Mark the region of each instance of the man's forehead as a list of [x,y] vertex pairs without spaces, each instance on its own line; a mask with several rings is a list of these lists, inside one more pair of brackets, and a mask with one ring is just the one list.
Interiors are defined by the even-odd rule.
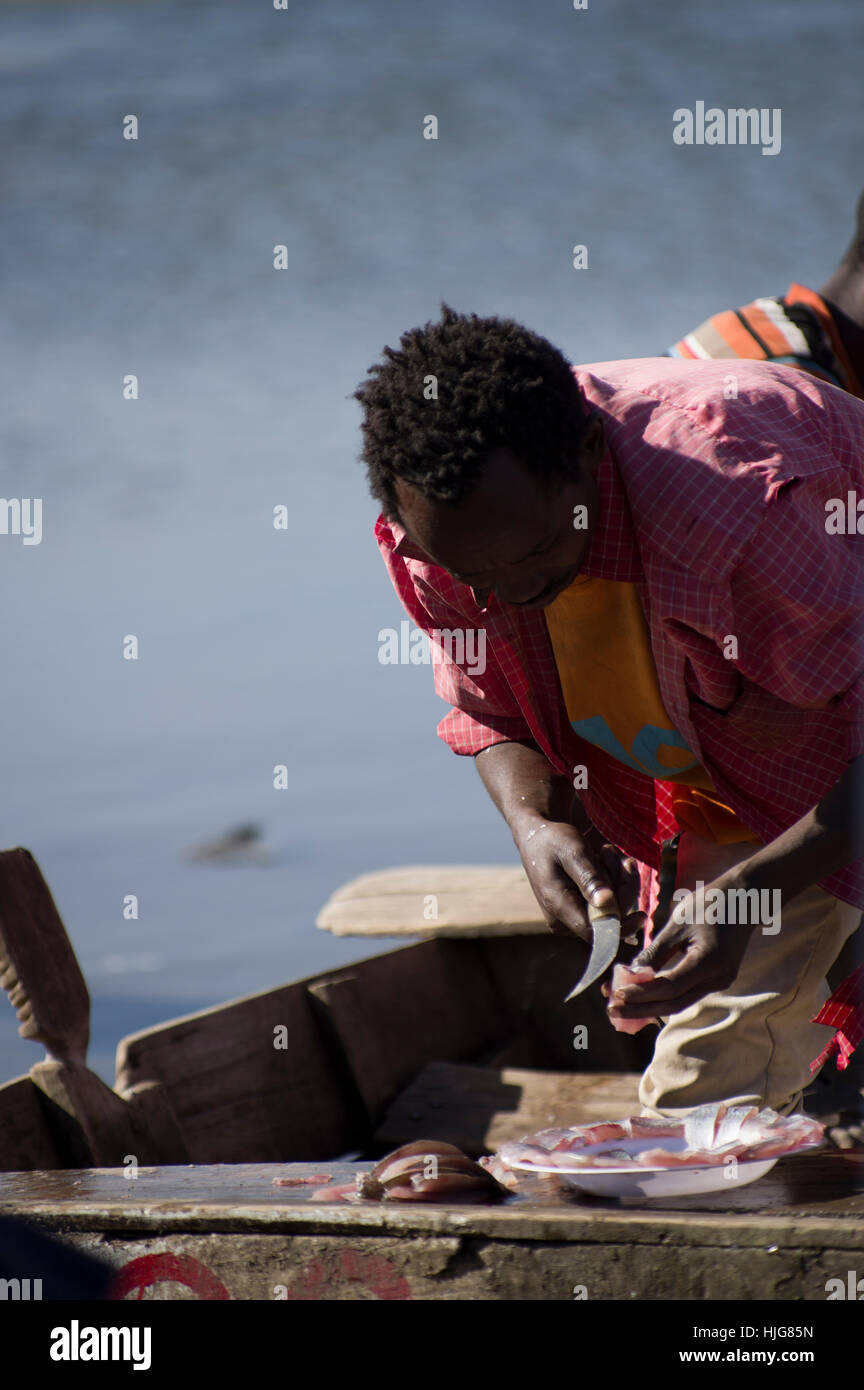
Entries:
[[[492,452],[467,496],[458,504],[442,502],[401,479],[396,480],[396,493],[400,512],[414,532],[454,535],[492,528],[512,528],[545,508],[547,498],[540,479],[506,448],[500,448]],[[392,528],[401,541],[406,534],[404,527],[391,521]]]
[[495,567],[519,563],[553,534],[558,522],[557,510],[550,514],[524,514],[509,520],[506,526],[489,524],[490,518],[478,519],[474,526],[454,537],[444,534],[431,536],[433,554],[410,536],[400,525],[390,524],[396,542],[395,551],[400,557],[438,566],[465,574],[486,572]]

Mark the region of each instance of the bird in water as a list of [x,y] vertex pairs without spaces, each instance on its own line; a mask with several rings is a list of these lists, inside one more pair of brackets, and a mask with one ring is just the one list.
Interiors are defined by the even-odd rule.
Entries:
[[272,862],[272,856],[262,849],[258,843],[261,837],[261,828],[258,824],[250,822],[239,825],[218,838],[193,847],[187,853],[186,857],[192,861],[231,864],[268,864]]

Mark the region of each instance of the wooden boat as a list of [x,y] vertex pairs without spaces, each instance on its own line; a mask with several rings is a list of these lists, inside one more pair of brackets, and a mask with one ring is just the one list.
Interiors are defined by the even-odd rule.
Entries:
[[47,1057],[0,1089],[0,1212],[19,1214],[116,1266],[116,1296],[256,1299],[825,1298],[827,1281],[864,1268],[864,1154],[821,1151],[781,1161],[760,1183],[702,1197],[604,1200],[543,1192],[487,1206],[321,1203],[310,1196],[327,1179],[337,1182],[399,1144],[422,1138],[449,1140],[475,1156],[535,1129],[637,1112],[637,1081],[651,1054],[653,1030],[628,1036],[611,1030],[597,986],[565,1007],[561,999],[584,968],[585,947],[547,934],[520,869],[427,868],[367,876],[335,894],[318,923],[333,931],[431,938],[132,1034],[119,1042],[113,1089],[86,1067],[90,996],[42,873],[26,850],[0,853],[0,951],[6,963],[1,977],[19,1013],[21,1034],[43,1044]]

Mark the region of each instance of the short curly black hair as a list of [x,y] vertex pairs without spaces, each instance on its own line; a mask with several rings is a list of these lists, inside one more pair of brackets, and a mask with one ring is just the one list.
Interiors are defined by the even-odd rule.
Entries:
[[400,349],[383,348],[384,362],[375,363],[354,396],[364,408],[362,458],[367,468],[370,490],[388,517],[400,520],[394,486],[398,478],[426,497],[458,505],[471,495],[490,452],[501,446],[511,449],[533,473],[551,484],[572,476],[577,463],[579,436],[588,413],[570,366],[563,354],[545,339],[510,319],[459,314],[442,302],[440,321],[410,330],[400,338]]

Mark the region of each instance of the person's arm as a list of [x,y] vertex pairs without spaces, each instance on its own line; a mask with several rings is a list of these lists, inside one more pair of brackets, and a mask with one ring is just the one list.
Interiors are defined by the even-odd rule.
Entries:
[[[563,821],[581,813],[581,806],[568,779],[554,771],[544,754],[528,740],[495,745],[482,751],[475,758],[478,771],[491,798],[506,821],[515,839],[521,829],[529,830],[538,820]],[[584,819],[580,828],[587,830],[590,824],[582,811]]]
[[[476,661],[470,671],[462,668],[437,638],[438,633],[462,631],[466,652],[472,644],[478,651],[477,633],[484,623],[472,599],[470,589],[433,565],[414,566],[396,548],[393,537],[399,533],[383,516],[378,519],[375,530],[377,544],[397,596],[406,614],[418,629],[426,633],[434,650],[433,677],[436,693],[452,708],[438,726],[438,735],[457,754],[471,757],[492,743],[508,740],[531,739],[531,731],[490,646],[484,640],[482,670]],[[469,643],[469,634],[475,638],[475,644]]]
[[861,809],[864,798],[864,756],[857,757],[817,806],[776,838],[696,894],[688,894],[650,945],[631,964],[662,971],[655,980],[621,989],[614,1000],[623,1018],[639,1018],[679,1012],[709,993],[729,988],[735,978],[751,933],[764,927],[757,920],[742,922],[730,914],[731,922],[705,923],[705,900],[709,890],[722,893],[728,903],[751,900],[727,895],[761,889],[779,893],[779,921],[772,921],[770,931],[782,930],[782,910],[799,892],[864,855]]
[[832,874],[864,855],[864,754],[851,761],[846,771],[816,806],[773,841],[761,848],[741,866],[742,887],[759,889],[777,886],[781,887],[783,903],[790,900],[803,889]]
[[728,632],[737,636],[740,654],[735,663],[747,679],[797,709],[826,711],[848,760],[847,768],[816,805],[775,838],[696,894],[688,895],[635,962],[663,972],[656,981],[626,987],[616,1001],[624,1018],[651,1017],[681,1011],[709,993],[727,988],[734,979],[756,922],[704,922],[705,894],[760,890],[779,891],[781,931],[783,906],[805,889],[824,880],[864,855],[864,674],[864,581],[853,539],[827,534],[819,492],[810,497],[805,482],[772,503],[751,545],[730,578]]
[[478,753],[474,759],[487,791],[509,826],[533,890],[551,931],[591,940],[586,903],[620,916],[625,935],[630,935],[643,925],[645,914],[638,911],[639,875],[633,859],[622,859],[617,850],[604,843],[587,816],[567,778],[554,772],[542,751],[527,742],[499,742]]
[[[625,859],[596,832],[566,777],[555,773],[542,751],[533,743],[528,725],[497,660],[492,644],[487,642],[483,669],[468,675],[439,644],[434,671],[435,689],[453,707],[439,727],[439,735],[458,754],[474,756],[483,782],[510,827],[531,886],[551,930],[591,941],[585,898],[615,913],[620,908],[624,936],[630,936],[643,926],[646,914],[638,911],[640,880],[635,860]],[[396,593],[409,617],[435,641],[435,631],[469,626],[478,619],[467,616],[475,607],[469,590],[435,566],[424,567],[415,578],[408,558],[397,553],[390,524],[380,517],[375,534]]]

